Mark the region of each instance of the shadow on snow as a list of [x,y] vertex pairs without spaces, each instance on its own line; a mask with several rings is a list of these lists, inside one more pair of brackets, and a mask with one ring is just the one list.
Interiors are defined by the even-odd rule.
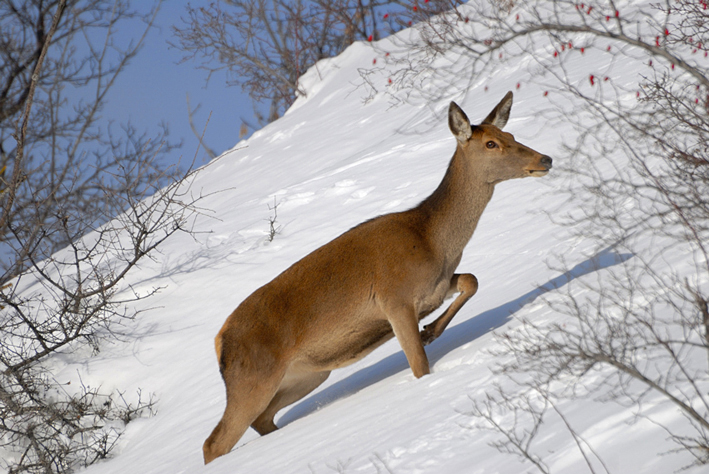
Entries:
[[[590,273],[619,264],[631,258],[632,254],[619,254],[611,247],[607,247],[592,257],[535,289],[509,302],[489,310],[447,329],[437,340],[427,347],[427,353],[431,366],[435,368],[435,363],[448,353],[461,346],[472,341],[489,332],[501,327],[511,320],[512,316],[523,307],[534,302],[540,296],[552,290],[558,289],[573,280]],[[279,425],[283,426],[339,399],[345,397],[410,367],[402,350],[398,351],[334,384],[312,395],[291,408],[279,419]]]

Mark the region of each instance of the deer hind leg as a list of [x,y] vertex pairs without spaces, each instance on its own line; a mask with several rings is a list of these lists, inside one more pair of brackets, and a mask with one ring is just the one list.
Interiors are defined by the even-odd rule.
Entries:
[[244,366],[239,368],[231,367],[223,371],[224,378],[227,390],[227,403],[223,416],[203,445],[204,460],[206,464],[218,457],[228,453],[243,435],[248,428],[254,421],[268,406],[278,389],[285,372],[285,368],[273,370],[267,372],[255,370],[248,371]]
[[285,375],[278,390],[268,406],[254,421],[251,425],[259,434],[264,435],[278,429],[273,420],[276,414],[283,408],[301,399],[310,393],[324,382],[328,377],[331,371],[314,372],[296,368],[290,368]]
[[478,286],[478,282],[475,276],[471,274],[454,274],[451,280],[449,295],[460,292],[458,296],[451,304],[441,316],[431,323],[425,326],[421,332],[421,338],[424,345],[427,345],[439,337],[453,318],[465,303],[477,292]]

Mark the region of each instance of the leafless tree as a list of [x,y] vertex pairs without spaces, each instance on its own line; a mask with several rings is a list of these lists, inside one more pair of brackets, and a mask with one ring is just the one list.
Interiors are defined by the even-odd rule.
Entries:
[[[107,95],[118,76],[141,48],[145,35],[123,48],[115,39],[115,29],[127,20],[145,21],[145,33],[151,26],[157,9],[141,15],[131,10],[127,2],[110,0],[69,0],[49,45],[42,68],[36,69],[58,1],[35,0],[22,2],[3,0],[0,4],[0,85],[0,167],[4,217],[0,224],[0,234],[4,248],[12,250],[0,252],[3,275],[0,281],[5,281],[25,270],[29,254],[47,256],[87,232],[87,225],[103,222],[120,211],[102,190],[108,188],[116,193],[136,191],[159,176],[166,182],[170,179],[157,167],[150,168],[153,155],[162,156],[174,147],[166,139],[167,129],[159,136],[151,138],[128,125],[118,125],[100,119]],[[26,107],[30,88],[34,84],[35,90],[31,113],[25,115],[24,137],[21,151],[15,135],[17,122]],[[135,167],[139,167],[138,183],[126,183],[109,177]]]
[[[628,406],[666,432],[679,451],[691,454],[693,464],[709,464],[709,233],[709,6],[703,0],[624,3],[621,10],[612,0],[584,2],[561,0],[506,2],[491,1],[460,4],[450,12],[421,21],[415,41],[399,40],[401,54],[392,54],[387,67],[396,67],[385,90],[396,100],[427,100],[456,95],[450,78],[464,70],[474,82],[491,75],[504,62],[525,60],[531,63],[526,80],[544,84],[548,105],[538,112],[548,124],[574,132],[565,135],[564,154],[554,161],[568,200],[551,218],[566,225],[582,239],[594,238],[599,248],[611,247],[634,256],[596,275],[577,279],[547,297],[551,309],[564,317],[552,325],[523,320],[520,328],[501,335],[499,376],[526,381],[516,394],[506,391],[494,402],[477,401],[476,416],[484,420],[516,419],[520,410],[527,412],[529,425],[536,427],[546,411],[553,410],[561,399],[599,396]],[[520,427],[498,424],[497,428],[507,441],[498,446],[513,451],[534,462],[543,473],[548,469],[530,439],[518,436]],[[678,424],[658,419],[644,409],[648,399],[674,406],[685,422]],[[619,67],[630,62],[640,69],[637,83],[612,74]],[[608,66],[594,71],[572,62],[583,55],[604,59],[586,63]],[[562,254],[558,256],[560,270],[570,270]],[[530,398],[546,402],[528,410]],[[366,83],[372,84],[374,69],[363,76]],[[524,434],[534,438],[537,428]],[[588,462],[590,471],[599,464]]]
[[[308,2],[301,0],[262,0],[252,1],[228,0],[200,8],[188,7],[184,26],[175,28],[178,45],[189,58],[202,58],[202,67],[211,73],[225,69],[230,84],[239,85],[254,100],[254,109],[261,125],[272,121],[281,116],[299,95],[305,94],[298,82],[301,75],[319,60],[337,55],[355,41],[374,41],[402,28],[411,25],[413,21],[447,9],[452,4],[447,0],[411,2],[402,0],[317,0]],[[267,105],[268,113],[264,117],[259,111],[261,105]]]
[[153,411],[153,396],[107,393],[94,386],[71,387],[55,379],[50,370],[51,356],[60,353],[84,358],[99,351],[103,341],[127,337],[126,324],[138,314],[128,304],[153,295],[158,289],[138,293],[127,284],[125,277],[138,263],[154,256],[163,242],[177,232],[191,232],[200,196],[192,194],[189,185],[193,172],[164,166],[160,155],[171,148],[162,135],[152,140],[129,126],[100,128],[99,119],[112,84],[138,50],[145,36],[122,50],[114,38],[115,27],[128,19],[142,19],[149,30],[159,5],[146,15],[137,15],[125,1],[85,0],[23,1],[0,0],[0,52],[2,56],[0,88],[0,253],[3,259],[0,293],[0,464],[10,472],[50,473],[67,472],[108,456],[120,434],[120,428],[134,418]]

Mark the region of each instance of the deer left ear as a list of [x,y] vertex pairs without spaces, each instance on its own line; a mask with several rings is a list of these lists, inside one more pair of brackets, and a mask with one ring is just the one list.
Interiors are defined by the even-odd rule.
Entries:
[[511,108],[513,101],[513,94],[510,90],[498,104],[483,121],[482,124],[490,124],[502,129],[506,124],[509,118]]
[[455,102],[451,102],[449,108],[449,128],[458,141],[462,144],[466,143],[472,135],[472,131],[470,122],[467,116],[459,106]]

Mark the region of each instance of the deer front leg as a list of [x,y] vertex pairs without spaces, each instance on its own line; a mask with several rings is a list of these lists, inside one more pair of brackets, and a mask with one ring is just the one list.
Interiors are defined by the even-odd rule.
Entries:
[[387,314],[389,322],[391,325],[394,333],[406,356],[415,377],[419,378],[430,373],[430,367],[419,332],[417,314],[413,308],[405,307],[397,308]]
[[471,274],[454,274],[451,280],[450,288],[455,292],[461,292],[458,296],[441,316],[431,323],[424,326],[424,329],[420,332],[422,342],[424,346],[429,344],[440,336],[452,319],[466,302],[477,292],[478,286],[478,282],[475,276]]

